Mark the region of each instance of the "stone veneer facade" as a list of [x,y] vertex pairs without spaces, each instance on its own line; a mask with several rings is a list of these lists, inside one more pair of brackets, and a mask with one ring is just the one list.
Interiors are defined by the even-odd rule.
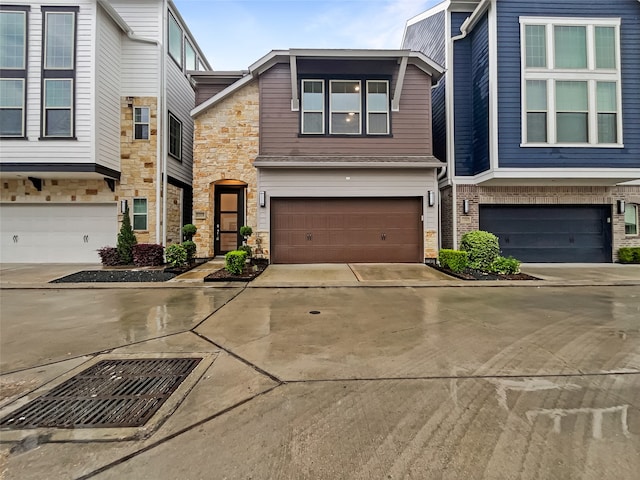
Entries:
[[[456,193],[458,200],[456,204],[457,226],[457,236],[458,242],[463,234],[479,229],[479,204],[538,205],[612,205],[612,238],[613,260],[617,261],[617,252],[620,247],[631,246],[640,246],[640,235],[630,236],[625,235],[624,215],[617,214],[616,210],[617,200],[623,199],[626,203],[640,204],[640,186],[570,186],[558,187],[528,186],[506,186],[502,187],[494,186],[458,185]],[[462,207],[462,199],[469,199],[469,214],[463,214]]]
[[256,231],[257,219],[257,169],[252,165],[259,152],[259,96],[258,83],[255,81],[250,83],[195,118],[194,133],[194,159],[193,200],[194,222],[198,230],[194,238],[197,246],[198,257],[214,257],[214,196],[216,183],[226,179],[246,183],[245,207],[246,211],[245,224],[254,228],[254,233],[249,239],[249,244],[255,247],[259,246],[256,253],[268,259],[268,231]]

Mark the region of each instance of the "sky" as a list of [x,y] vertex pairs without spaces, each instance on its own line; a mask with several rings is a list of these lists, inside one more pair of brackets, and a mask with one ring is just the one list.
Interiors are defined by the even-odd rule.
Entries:
[[294,48],[353,48],[400,49],[405,24],[408,19],[426,10],[442,0],[173,0],[214,70],[237,70],[246,69],[271,50]]

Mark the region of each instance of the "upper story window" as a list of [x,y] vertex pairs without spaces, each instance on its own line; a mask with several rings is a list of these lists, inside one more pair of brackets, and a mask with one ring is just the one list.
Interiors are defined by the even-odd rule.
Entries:
[[26,99],[26,81],[27,77],[26,62],[27,52],[26,48],[27,42],[27,19],[28,7],[12,6],[0,6],[0,137],[24,138],[26,121],[25,109]]
[[169,53],[179,66],[182,67],[183,63],[183,32],[177,21],[172,14],[169,14],[168,37],[168,49]]
[[560,147],[593,146],[622,146],[621,84],[619,49],[619,19],[590,19],[525,17],[521,19],[522,71],[522,146],[556,146]]
[[189,41],[185,41],[185,70],[190,71],[197,70],[197,56],[194,48]]
[[47,138],[73,138],[75,134],[75,87],[76,65],[76,23],[77,7],[43,7],[43,36],[42,67],[42,116],[41,121],[42,137]]
[[149,107],[134,107],[134,140],[149,140],[149,121],[150,123]]
[[[302,79],[301,84],[302,106],[301,111],[301,133],[321,135],[327,132],[331,135],[364,135],[388,135],[390,131],[389,98],[389,80],[344,79]],[[325,95],[327,89],[329,94]]]
[[182,139],[182,123],[171,113],[169,113],[169,154],[175,158],[181,161]]

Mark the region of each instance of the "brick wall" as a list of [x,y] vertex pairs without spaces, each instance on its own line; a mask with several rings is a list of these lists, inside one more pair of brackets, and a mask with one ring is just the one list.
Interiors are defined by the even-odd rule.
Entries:
[[[256,246],[256,239],[265,233],[255,231],[257,223],[257,171],[252,165],[259,151],[259,94],[257,82],[251,82],[196,118],[194,128],[193,200],[194,222],[198,229],[195,240],[198,250],[198,255],[210,257],[214,255],[214,202],[215,182],[223,180],[235,180],[246,184],[246,224],[254,228],[254,235],[250,237],[249,244]],[[263,237],[263,248],[268,249],[268,242],[265,247]]]
[[453,189],[451,186],[447,186],[440,191],[440,208],[441,222],[440,226],[441,238],[441,247],[450,249],[453,248]]

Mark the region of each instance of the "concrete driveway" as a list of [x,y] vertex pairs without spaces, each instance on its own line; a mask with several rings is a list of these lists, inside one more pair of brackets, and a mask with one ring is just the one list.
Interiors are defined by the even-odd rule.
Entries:
[[400,280],[391,285],[330,287],[320,281],[314,286],[279,288],[275,283],[230,289],[204,286],[125,288],[5,288],[0,291],[2,388],[1,417],[91,362],[108,355],[126,358],[147,355],[183,356],[197,354],[211,363],[183,392],[174,412],[162,419],[153,430],[111,441],[89,431],[0,430],[0,457],[6,478],[143,478],[166,479],[250,478],[369,479],[373,478],[528,479],[636,479],[640,466],[640,292],[637,285],[559,287],[553,281],[519,287],[405,286]]

